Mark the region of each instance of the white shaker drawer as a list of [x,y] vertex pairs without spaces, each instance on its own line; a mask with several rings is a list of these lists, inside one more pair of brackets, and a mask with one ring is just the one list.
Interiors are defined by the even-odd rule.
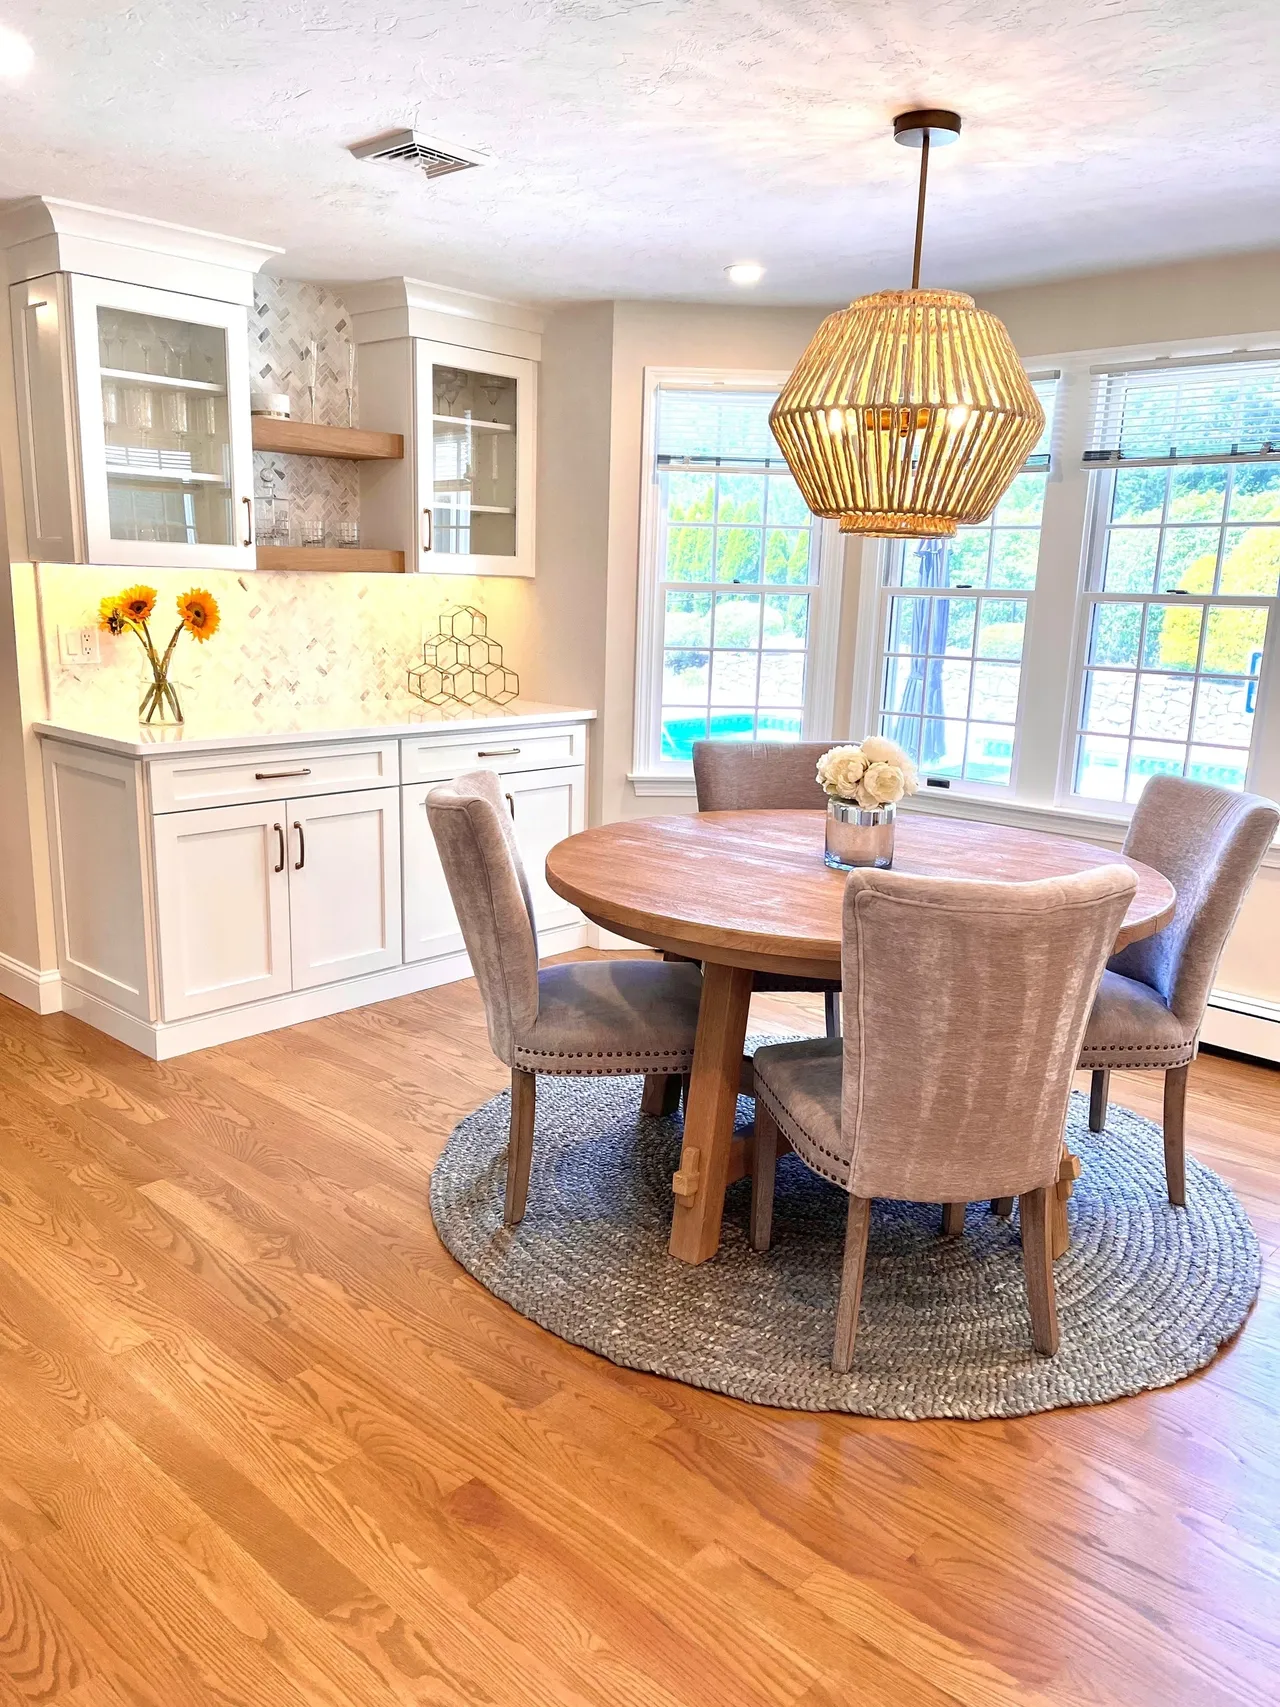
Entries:
[[231,753],[206,753],[149,762],[151,811],[158,814],[201,808],[363,789],[399,783],[398,742],[389,740],[335,744],[313,747],[267,748]]
[[402,779],[405,784],[447,780],[471,770],[490,769],[504,773],[586,764],[586,725],[568,725],[552,728],[516,728],[478,736],[472,733],[465,737],[436,734],[402,738]]

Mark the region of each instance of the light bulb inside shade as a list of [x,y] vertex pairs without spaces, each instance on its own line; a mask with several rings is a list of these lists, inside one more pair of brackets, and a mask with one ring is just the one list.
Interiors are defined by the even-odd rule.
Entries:
[[970,421],[972,412],[968,405],[955,405],[947,411],[947,423],[950,428],[958,430],[966,426]]
[[765,269],[760,263],[744,261],[729,265],[724,269],[727,277],[733,284],[745,287],[754,286],[763,278]]
[[20,78],[28,72],[34,60],[34,51],[27,39],[7,26],[0,25],[0,76],[11,78]]

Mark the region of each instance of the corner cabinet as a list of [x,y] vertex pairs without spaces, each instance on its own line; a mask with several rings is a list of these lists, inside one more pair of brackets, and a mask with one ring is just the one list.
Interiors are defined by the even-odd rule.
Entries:
[[10,292],[29,552],[34,560],[198,569],[255,568],[246,310],[242,305],[59,271],[13,284]]
[[43,748],[63,1008],[143,1052],[160,1059],[468,976],[470,968],[428,824],[424,799],[435,783],[483,766],[499,773],[530,882],[543,955],[583,944],[582,916],[547,887],[543,870],[549,848],[585,825],[585,721],[515,724],[495,719],[479,734],[447,726],[410,736],[390,731],[323,742],[127,754],[99,750],[46,727]]

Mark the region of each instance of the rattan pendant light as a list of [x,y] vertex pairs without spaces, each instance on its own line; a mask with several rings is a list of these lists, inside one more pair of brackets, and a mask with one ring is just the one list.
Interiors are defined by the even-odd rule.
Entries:
[[1004,494],[1044,429],[1043,411],[1003,324],[962,292],[918,288],[930,146],[955,140],[961,127],[958,115],[942,110],[902,114],[894,121],[895,139],[922,152],[912,288],[866,295],[824,320],[775,403],[770,426],[812,512],[839,521],[841,532],[895,536],[951,536],[959,525],[984,521]]

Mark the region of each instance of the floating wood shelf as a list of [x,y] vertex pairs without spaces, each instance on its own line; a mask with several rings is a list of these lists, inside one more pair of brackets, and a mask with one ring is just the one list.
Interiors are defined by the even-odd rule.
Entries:
[[252,443],[254,450],[355,460],[402,460],[404,453],[403,435],[303,422],[255,415],[252,419]]
[[276,546],[259,545],[256,554],[258,567],[262,569],[331,572],[362,572],[405,573],[405,556],[402,551],[377,549]]

